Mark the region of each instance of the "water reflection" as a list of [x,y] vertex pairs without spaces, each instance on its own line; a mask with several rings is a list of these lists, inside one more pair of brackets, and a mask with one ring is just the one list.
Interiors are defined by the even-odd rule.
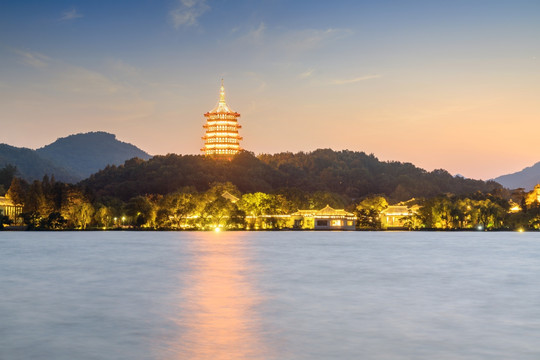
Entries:
[[254,270],[253,266],[250,262],[249,249],[244,246],[244,235],[236,233],[203,233],[191,242],[193,262],[190,266],[192,272],[185,282],[185,291],[182,295],[181,311],[183,315],[178,325],[183,329],[178,351],[181,359],[246,359],[263,358],[264,348],[259,335],[258,322],[258,315],[254,309],[259,300],[250,278]]

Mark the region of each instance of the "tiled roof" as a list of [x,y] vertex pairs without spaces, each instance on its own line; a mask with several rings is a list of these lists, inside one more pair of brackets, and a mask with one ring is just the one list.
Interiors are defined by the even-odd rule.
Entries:
[[11,200],[6,198],[7,197],[0,197],[0,206],[14,206],[14,204]]
[[396,205],[394,206],[390,206],[387,208],[381,211],[382,214],[387,215],[410,215],[411,213],[408,207],[406,206],[400,206]]
[[309,215],[317,217],[332,216],[354,216],[354,214],[348,212],[343,209],[334,209],[328,205],[326,207],[320,210],[299,210],[293,214],[291,215],[299,215],[304,216]]

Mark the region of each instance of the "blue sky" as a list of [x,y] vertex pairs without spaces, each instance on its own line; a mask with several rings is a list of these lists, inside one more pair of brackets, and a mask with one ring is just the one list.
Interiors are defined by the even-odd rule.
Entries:
[[309,150],[325,147],[365,151],[382,159],[412,162],[427,169],[442,168],[471,177],[488,178],[520,169],[539,160],[538,129],[540,89],[540,1],[270,1],[150,0],[144,1],[16,1],[0,3],[0,115],[3,128],[0,141],[13,145],[37,148],[68,134],[100,130],[111,132],[153,154],[178,153],[199,153],[205,113],[217,102],[220,79],[224,77],[229,105],[241,114],[243,147],[256,153]]

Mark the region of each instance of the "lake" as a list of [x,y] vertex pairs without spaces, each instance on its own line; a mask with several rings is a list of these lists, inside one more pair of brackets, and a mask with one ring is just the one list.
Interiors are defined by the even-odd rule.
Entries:
[[169,232],[0,232],[0,359],[66,359],[366,359],[540,359],[540,234],[501,232]]

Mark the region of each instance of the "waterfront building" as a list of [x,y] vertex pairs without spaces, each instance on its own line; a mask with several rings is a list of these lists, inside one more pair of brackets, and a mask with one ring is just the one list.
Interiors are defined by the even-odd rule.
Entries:
[[347,212],[343,209],[334,209],[328,205],[326,207],[320,210],[299,210],[291,215],[293,224],[293,228],[298,228],[320,230],[355,230],[356,222],[356,216],[352,213]]
[[230,158],[241,150],[240,143],[242,139],[239,135],[238,130],[242,127],[238,123],[238,119],[240,114],[232,110],[227,104],[225,98],[225,90],[222,79],[219,100],[217,106],[212,110],[204,114],[207,122],[202,126],[205,130],[205,134],[202,138],[204,141],[204,147],[200,150],[207,156],[212,156]]
[[18,215],[22,213],[22,211],[23,207],[19,205],[14,204],[11,200],[5,197],[0,196],[0,215],[6,216],[11,220],[15,222],[17,219]]
[[239,201],[239,198],[233,195],[227,191],[224,191],[221,196],[226,199],[232,202],[233,203],[235,203]]
[[381,225],[383,229],[401,229],[406,227],[406,222],[413,215],[413,211],[409,207],[402,205],[392,205],[381,211]]
[[528,206],[532,205],[536,203],[540,203],[540,184],[538,184],[534,187],[533,191],[529,192],[526,197],[526,203]]
[[509,201],[509,208],[508,212],[511,213],[516,213],[522,211],[522,207],[511,199]]

